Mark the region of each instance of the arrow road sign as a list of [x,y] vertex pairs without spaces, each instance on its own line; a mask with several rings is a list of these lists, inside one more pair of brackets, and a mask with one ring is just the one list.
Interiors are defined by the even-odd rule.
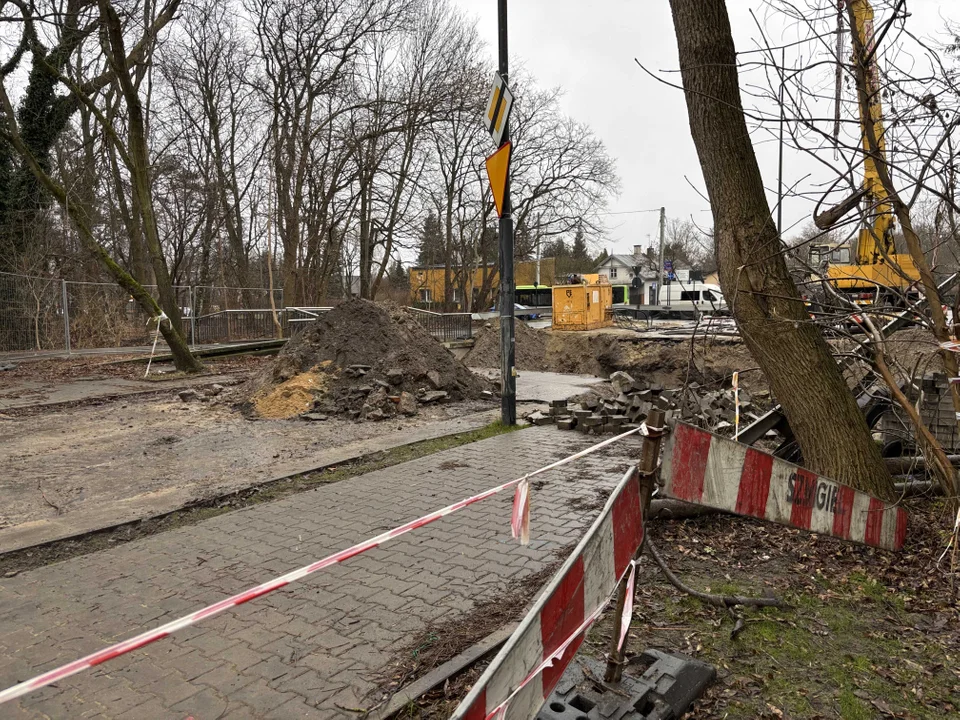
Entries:
[[498,216],[503,217],[503,201],[511,152],[511,143],[507,142],[494,153],[486,159],[486,169]]
[[493,89],[487,107],[487,111],[484,117],[484,122],[497,147],[500,147],[511,109],[512,109],[513,97],[512,93],[500,74],[495,72]]

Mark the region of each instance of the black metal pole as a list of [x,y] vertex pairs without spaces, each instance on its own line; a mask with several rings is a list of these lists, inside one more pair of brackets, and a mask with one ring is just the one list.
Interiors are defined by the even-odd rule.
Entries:
[[[501,377],[502,381],[501,402],[501,419],[504,425],[516,425],[515,330],[514,232],[510,194],[510,178],[508,170],[504,191],[502,213],[499,223],[500,259]],[[498,0],[499,71],[504,83],[508,83],[508,45],[507,0]],[[509,142],[510,131],[507,121],[501,143]]]

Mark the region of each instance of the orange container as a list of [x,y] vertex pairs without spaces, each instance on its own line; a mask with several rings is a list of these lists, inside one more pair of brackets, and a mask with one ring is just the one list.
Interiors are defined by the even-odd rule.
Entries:
[[581,331],[613,326],[613,299],[612,286],[602,277],[595,275],[582,276],[582,282],[578,284],[554,285],[553,290],[553,305],[552,330]]

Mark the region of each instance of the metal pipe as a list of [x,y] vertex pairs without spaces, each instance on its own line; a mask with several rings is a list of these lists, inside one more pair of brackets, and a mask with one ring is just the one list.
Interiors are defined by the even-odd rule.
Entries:
[[[660,211],[659,242],[659,259],[658,282],[658,305],[664,305],[664,279],[665,275],[664,268],[665,220],[665,208],[661,206]],[[669,293],[666,296],[666,304],[669,305]]]
[[[909,473],[915,470],[919,471],[926,469],[926,461],[924,457],[920,456],[914,457],[904,457],[886,458],[885,463],[888,470],[893,474],[900,474]],[[960,466],[960,455],[948,455],[947,459],[953,466]]]

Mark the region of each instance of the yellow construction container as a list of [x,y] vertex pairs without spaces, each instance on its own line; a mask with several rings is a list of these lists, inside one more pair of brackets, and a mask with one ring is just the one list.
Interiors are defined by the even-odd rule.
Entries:
[[553,290],[553,304],[552,329],[573,331],[592,330],[613,325],[613,298],[612,287],[606,279],[598,275],[583,275],[578,278],[580,282],[572,284],[554,285]]

